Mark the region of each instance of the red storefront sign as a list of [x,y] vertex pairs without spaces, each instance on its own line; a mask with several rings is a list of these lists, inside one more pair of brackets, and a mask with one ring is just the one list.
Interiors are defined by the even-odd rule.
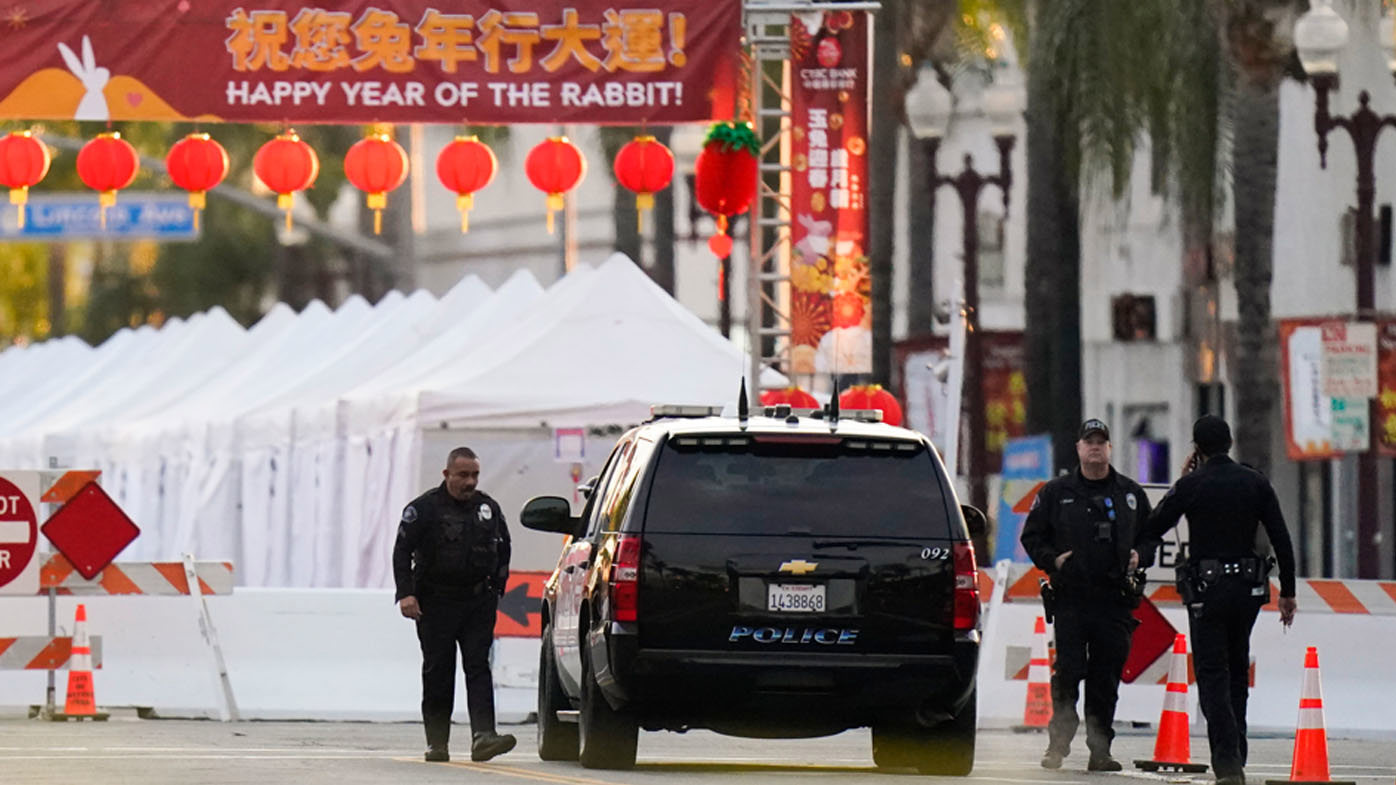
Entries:
[[578,122],[627,124],[692,122],[730,117],[740,45],[740,0],[669,0],[661,7],[624,0],[470,0],[447,5],[408,0],[338,2],[324,7],[286,0],[103,0],[20,0],[5,7],[0,23],[0,45],[7,54],[0,66],[0,119],[183,120],[243,122],[468,122],[484,124]]
[[791,223],[791,313],[793,370],[796,374],[819,372],[866,373],[871,371],[871,331],[870,282],[867,253],[868,222],[866,209],[869,59],[868,21],[866,13],[839,11],[824,14],[816,30],[810,30],[798,16],[791,21],[792,72]]

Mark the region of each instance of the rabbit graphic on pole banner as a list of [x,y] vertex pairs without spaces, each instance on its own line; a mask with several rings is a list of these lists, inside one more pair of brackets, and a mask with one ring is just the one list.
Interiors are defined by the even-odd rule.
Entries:
[[78,105],[74,116],[74,120],[86,120],[105,121],[110,118],[104,90],[110,78],[110,69],[97,66],[93,49],[89,36],[84,35],[81,42],[82,60],[65,43],[59,42],[57,46],[70,71],[79,79],[86,91]]

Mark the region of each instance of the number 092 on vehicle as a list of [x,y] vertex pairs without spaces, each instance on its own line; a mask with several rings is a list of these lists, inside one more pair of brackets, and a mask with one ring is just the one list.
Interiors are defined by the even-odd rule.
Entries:
[[796,584],[770,583],[768,587],[768,611],[787,613],[814,613],[823,612],[826,608],[826,587],[821,584]]

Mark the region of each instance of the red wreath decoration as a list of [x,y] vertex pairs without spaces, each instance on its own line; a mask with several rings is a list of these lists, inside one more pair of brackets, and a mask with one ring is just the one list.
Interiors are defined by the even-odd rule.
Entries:
[[750,124],[716,123],[711,127],[695,163],[695,184],[696,198],[700,206],[717,217],[717,233],[709,239],[710,250],[720,258],[726,258],[731,253],[732,241],[727,232],[730,217],[746,213],[756,195],[759,154],[759,144]]

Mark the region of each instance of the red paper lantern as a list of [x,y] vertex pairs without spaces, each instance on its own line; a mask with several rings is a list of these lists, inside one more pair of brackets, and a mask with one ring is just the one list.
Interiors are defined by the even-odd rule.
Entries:
[[856,385],[843,392],[839,397],[840,409],[877,409],[882,411],[884,423],[898,427],[902,423],[903,415],[902,409],[895,396],[878,385]]
[[386,206],[387,192],[399,187],[406,179],[410,165],[405,150],[386,133],[376,132],[354,144],[347,153],[344,162],[347,179],[366,194],[366,206],[374,211],[374,235],[381,234],[381,212]]
[[719,258],[725,258],[731,251],[731,240],[726,234],[729,218],[747,212],[756,194],[759,157],[759,144],[750,124],[716,123],[709,131],[703,148],[695,162],[695,195],[700,206],[717,217],[718,234],[709,240],[709,247]]
[[564,208],[564,194],[577,186],[585,175],[587,162],[578,149],[565,137],[549,137],[534,147],[529,153],[525,162],[526,174],[533,185],[547,194],[547,226],[550,234],[554,232],[554,211]]
[[18,207],[18,227],[22,229],[25,224],[25,208],[28,188],[40,182],[47,174],[51,161],[47,147],[29,131],[17,131],[0,138],[0,185],[10,188],[10,202]]
[[636,193],[636,201],[638,228],[643,231],[643,213],[653,208],[654,202],[653,194],[669,186],[674,172],[674,157],[671,150],[651,135],[640,135],[622,147],[617,154],[613,167],[618,182],[627,189]]
[[277,205],[286,212],[286,224],[289,231],[292,225],[292,208],[294,204],[294,193],[311,187],[318,175],[319,167],[318,157],[310,146],[300,139],[294,131],[289,130],[262,145],[254,156],[253,167],[258,178],[272,191],[278,195]]
[[457,206],[461,216],[461,233],[468,232],[468,213],[473,207],[473,194],[489,185],[497,174],[498,166],[497,158],[488,146],[473,136],[458,136],[449,144],[443,148],[437,158],[436,167],[438,178],[447,189],[457,194]]
[[105,230],[105,210],[116,203],[116,192],[129,186],[139,171],[139,157],[133,146],[121,138],[119,132],[105,132],[84,145],[78,153],[76,164],[78,174],[87,186],[99,192],[99,202],[100,206],[99,221],[101,228]]
[[787,404],[793,409],[817,409],[821,408],[816,398],[796,385],[784,388],[767,390],[761,393],[760,401],[763,406],[773,406]]
[[221,183],[228,173],[230,163],[226,150],[206,133],[191,133],[175,144],[168,153],[166,160],[166,168],[173,182],[179,187],[189,192],[188,202],[194,209],[194,225],[197,232],[199,221],[199,212],[206,207],[206,192]]

